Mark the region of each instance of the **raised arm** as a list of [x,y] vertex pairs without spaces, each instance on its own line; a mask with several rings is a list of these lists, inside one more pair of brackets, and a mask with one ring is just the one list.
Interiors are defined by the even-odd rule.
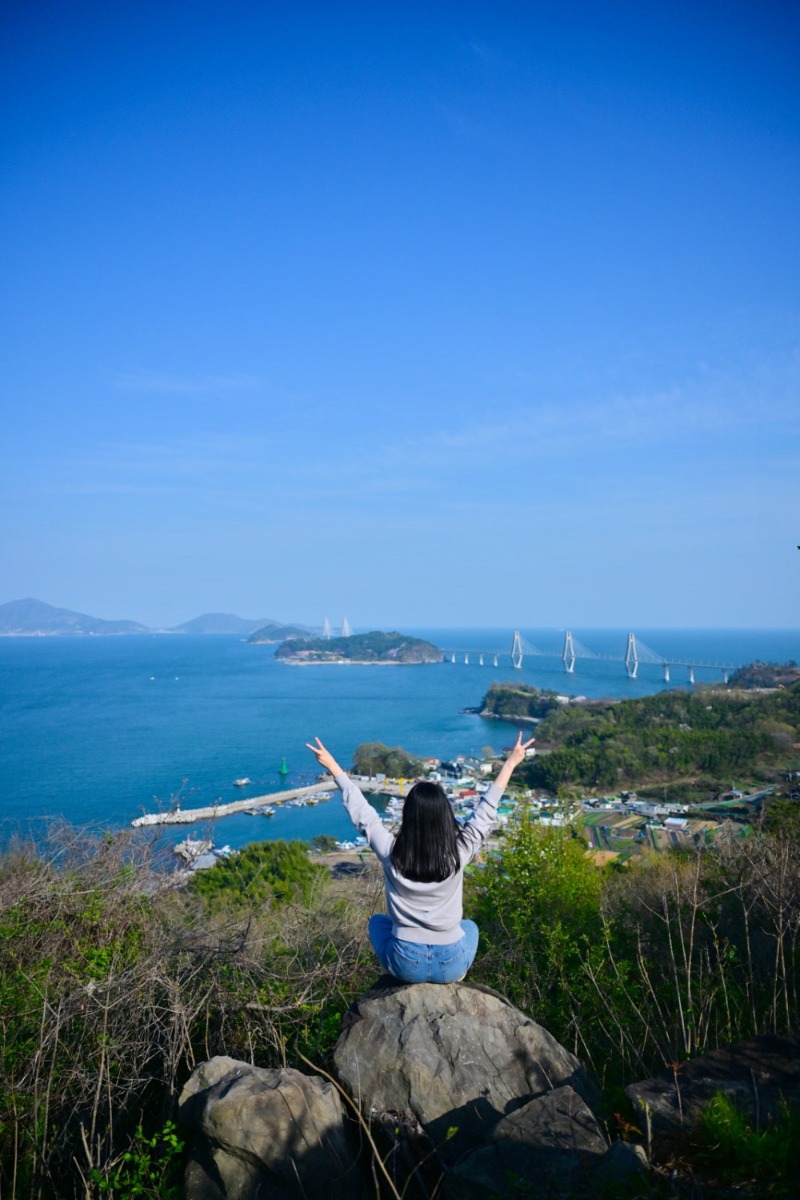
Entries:
[[497,819],[497,808],[506,787],[516,766],[524,759],[526,750],[533,744],[533,738],[523,743],[521,732],[514,746],[502,766],[498,775],[478,804],[472,817],[467,821],[462,830],[461,843],[463,849],[460,853],[462,865],[470,861],[494,827]]
[[383,859],[389,854],[394,840],[384,826],[377,811],[370,805],[357,785],[351,779],[317,737],[314,745],[306,743],[320,765],[330,772],[342,794],[343,803],[353,823],[363,831],[371,848]]
[[507,786],[516,767],[524,760],[526,752],[533,744],[535,739],[531,738],[523,743],[522,738],[522,733],[519,731],[516,743],[509,753],[496,778],[495,784],[504,790]]

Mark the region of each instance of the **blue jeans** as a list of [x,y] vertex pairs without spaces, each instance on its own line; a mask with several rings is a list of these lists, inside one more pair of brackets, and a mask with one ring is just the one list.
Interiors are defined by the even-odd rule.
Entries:
[[418,943],[402,940],[392,935],[392,921],[385,914],[376,914],[370,918],[368,926],[370,941],[383,969],[403,982],[412,983],[430,982],[443,984],[457,981],[464,975],[472,964],[477,950],[479,934],[476,924],[468,920],[460,921],[464,936],[456,942],[442,945]]

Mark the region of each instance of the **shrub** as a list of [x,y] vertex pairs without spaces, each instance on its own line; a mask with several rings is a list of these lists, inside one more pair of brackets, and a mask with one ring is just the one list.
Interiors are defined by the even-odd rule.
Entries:
[[757,1185],[759,1196],[795,1197],[800,1187],[800,1163],[796,1150],[800,1143],[800,1109],[784,1104],[777,1119],[768,1121],[760,1129],[723,1093],[717,1093],[700,1116],[696,1128],[693,1158],[704,1171],[723,1184],[729,1185],[744,1180]]
[[202,898],[213,908],[248,908],[255,909],[272,904],[279,905],[294,900],[308,900],[316,883],[327,876],[324,868],[310,861],[303,842],[278,840],[251,844],[208,869],[194,873],[190,885],[191,891]]

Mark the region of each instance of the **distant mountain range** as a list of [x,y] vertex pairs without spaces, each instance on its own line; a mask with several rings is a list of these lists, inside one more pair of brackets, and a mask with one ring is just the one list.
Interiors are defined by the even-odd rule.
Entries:
[[0,605],[0,635],[38,635],[42,636],[65,635],[110,635],[147,633],[147,626],[128,620],[105,620],[69,610],[55,607],[33,598],[27,598]]
[[220,613],[206,613],[173,628],[169,632],[201,634],[236,633],[244,635],[268,623],[272,623],[269,618],[250,620],[232,614]]
[[0,605],[0,636],[97,636],[143,634],[156,632],[182,634],[234,634],[247,635],[256,630],[279,631],[279,637],[266,637],[262,640],[282,640],[288,636],[300,636],[311,633],[310,629],[295,625],[288,626],[269,618],[245,619],[232,614],[214,613],[204,614],[171,629],[153,629],[132,620],[108,620],[53,606],[33,598],[25,598]]

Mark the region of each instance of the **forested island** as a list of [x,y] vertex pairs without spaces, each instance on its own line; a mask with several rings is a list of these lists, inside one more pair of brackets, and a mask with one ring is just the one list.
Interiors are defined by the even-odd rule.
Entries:
[[442,661],[442,652],[430,642],[404,635],[396,631],[391,632],[374,631],[345,637],[291,639],[284,642],[276,651],[275,657],[289,663],[300,664],[348,663],[353,664],[411,664],[438,663]]
[[510,720],[543,714],[537,729],[537,757],[521,766],[519,775],[528,785],[555,791],[561,786],[611,790],[648,785],[667,787],[675,798],[683,791],[715,795],[737,782],[800,769],[800,678],[786,686],[763,691],[709,687],[692,692],[670,691],[630,700],[560,703],[551,695],[523,685],[494,685],[483,699],[481,709]]
[[504,684],[492,684],[482,701],[480,707],[476,710],[481,717],[515,721],[540,721],[550,713],[558,709],[567,698],[559,699],[557,693],[550,690],[541,690],[529,685]]
[[263,644],[269,644],[283,642],[290,639],[302,639],[309,636],[308,630],[298,625],[284,624],[273,622],[269,622],[251,633],[247,639],[248,643]]

